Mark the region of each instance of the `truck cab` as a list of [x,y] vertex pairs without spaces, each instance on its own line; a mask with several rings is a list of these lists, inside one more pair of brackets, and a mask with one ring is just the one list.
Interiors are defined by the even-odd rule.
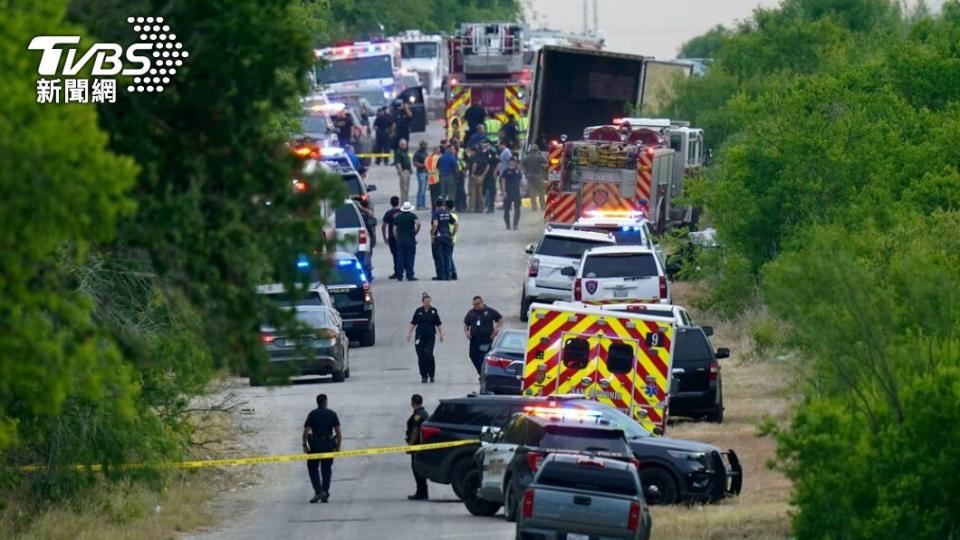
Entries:
[[400,49],[400,64],[401,70],[419,75],[420,82],[427,94],[432,96],[439,94],[448,70],[447,49],[444,45],[442,36],[438,34],[424,34],[417,30],[408,30],[394,38]]

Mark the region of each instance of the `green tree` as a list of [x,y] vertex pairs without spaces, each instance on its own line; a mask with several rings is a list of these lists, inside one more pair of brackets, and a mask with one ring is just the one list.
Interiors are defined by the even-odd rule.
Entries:
[[0,64],[5,75],[0,82],[0,175],[0,227],[4,256],[0,262],[0,320],[0,347],[0,451],[18,442],[18,426],[25,417],[55,417],[71,395],[106,403],[116,415],[130,416],[137,385],[132,372],[123,364],[117,351],[92,322],[90,299],[77,290],[67,267],[83,263],[95,246],[114,237],[117,219],[128,216],[134,207],[128,194],[138,170],[133,161],[107,150],[108,135],[98,127],[94,107],[38,104],[33,89],[37,84],[37,59],[26,60],[25,47],[36,34],[74,34],[79,30],[64,23],[64,2],[9,2],[0,20]]
[[704,34],[696,37],[684,43],[681,47],[678,54],[679,58],[712,58],[718,53],[725,41],[726,35],[729,31],[722,25],[717,25]]

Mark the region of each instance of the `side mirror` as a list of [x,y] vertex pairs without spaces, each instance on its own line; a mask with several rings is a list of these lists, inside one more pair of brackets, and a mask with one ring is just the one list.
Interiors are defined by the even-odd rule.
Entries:
[[528,254],[533,254],[535,250],[535,246],[534,244],[530,244],[525,247],[525,252]]
[[500,431],[500,428],[493,426],[483,426],[480,433],[479,440],[484,443],[494,443]]
[[655,426],[653,430],[653,434],[657,436],[662,436],[663,434],[663,429],[659,426]]
[[714,330],[712,326],[702,326],[701,328],[706,336],[711,336],[714,334]]
[[368,184],[367,187],[367,192],[372,192],[377,191],[377,186],[374,184]]
[[565,267],[560,271],[563,276],[572,277],[576,276],[577,271],[574,267],[571,266]]
[[717,359],[722,359],[729,358],[730,356],[730,352],[729,348],[718,348],[715,355]]

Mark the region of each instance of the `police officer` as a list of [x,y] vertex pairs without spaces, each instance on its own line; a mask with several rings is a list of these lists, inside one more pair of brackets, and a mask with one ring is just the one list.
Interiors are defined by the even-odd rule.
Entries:
[[[302,439],[304,453],[315,454],[340,450],[342,438],[339,419],[335,412],[327,408],[327,395],[319,394],[316,398],[317,408],[309,413],[304,424]],[[319,502],[327,503],[329,498],[333,458],[313,459],[307,461],[308,474],[314,491],[314,497],[308,502],[313,503]]]
[[435,381],[435,362],[434,353],[435,339],[439,335],[440,342],[444,340],[442,325],[437,309],[431,305],[431,297],[425,291],[422,295],[422,306],[416,309],[411,319],[406,338],[408,342],[416,329],[415,347],[418,359],[418,365],[422,383],[426,383],[428,379],[431,384]]
[[[412,415],[408,418],[406,428],[406,441],[408,445],[412,445],[421,444],[420,435],[420,426],[430,417],[423,405],[423,400],[422,396],[418,394],[414,394],[411,398]],[[411,452],[411,463],[416,484],[416,493],[407,497],[411,500],[424,500],[428,499],[428,492],[427,479],[417,474],[414,465],[414,461],[415,454]]]
[[480,375],[484,356],[488,352],[493,340],[503,327],[504,322],[500,313],[494,309],[486,306],[481,296],[473,296],[472,309],[468,311],[464,319],[464,334],[470,343],[469,356],[479,376]]

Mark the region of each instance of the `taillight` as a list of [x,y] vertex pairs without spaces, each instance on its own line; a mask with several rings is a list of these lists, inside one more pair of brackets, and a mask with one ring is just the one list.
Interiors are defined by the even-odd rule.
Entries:
[[640,503],[636,501],[632,501],[630,508],[628,522],[628,529],[631,531],[637,531],[639,525],[640,517]]
[[667,285],[667,278],[664,276],[659,276],[659,295],[661,300],[666,302],[668,298]]
[[527,489],[524,494],[522,508],[522,514],[523,518],[531,518],[533,514],[534,492],[532,489]]
[[368,239],[368,235],[366,229],[361,228],[358,235],[359,244],[362,246],[366,246]]
[[539,272],[539,266],[540,264],[539,259],[531,258],[528,269],[528,277],[537,277]]
[[436,427],[426,426],[421,426],[420,431],[420,441],[422,444],[427,442],[432,438],[440,433],[441,429]]
[[633,458],[628,461],[630,462],[638,471],[640,467],[640,462],[638,459],[634,458]]
[[320,339],[334,339],[338,336],[338,332],[332,329],[328,329],[320,329],[317,333],[317,337]]
[[494,356],[489,356],[491,357],[487,357],[486,362],[489,366],[496,367],[504,369],[508,368],[512,362],[512,360],[498,357]]
[[578,301],[582,300],[582,290],[581,279],[577,278],[574,282],[574,300]]
[[261,339],[263,344],[268,344],[272,343],[275,339],[275,335],[268,333],[261,333]]
[[372,292],[370,288],[370,283],[366,280],[363,285],[363,297],[365,303],[372,303],[373,299]]
[[537,452],[529,452],[527,455],[527,461],[528,467],[531,473],[535,473],[538,469],[544,458],[544,454]]
[[718,362],[715,361],[710,363],[709,368],[709,380],[716,381],[718,378],[720,367]]

